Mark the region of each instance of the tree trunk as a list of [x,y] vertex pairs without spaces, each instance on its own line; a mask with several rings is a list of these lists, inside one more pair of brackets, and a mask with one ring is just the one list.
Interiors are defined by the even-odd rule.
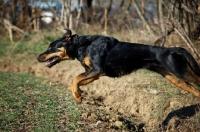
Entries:
[[83,0],[78,0],[78,7],[77,11],[78,13],[76,19],[76,25],[75,29],[77,29],[79,24],[79,20],[81,15],[81,7],[82,9]]
[[165,26],[163,14],[163,6],[162,2],[164,1],[160,0],[158,2],[159,16],[159,21],[161,30],[162,36],[164,36],[162,40],[161,46],[164,46],[164,44],[166,40],[165,31],[166,33],[165,28]]
[[110,11],[112,7],[112,0],[109,0],[109,3],[107,3],[109,5],[106,5],[106,3],[104,3],[102,5],[104,9],[104,17],[103,15],[104,23],[104,30],[103,34],[105,34],[106,36],[107,32],[107,22],[108,24],[107,20],[108,21],[107,17],[108,19],[108,14]]
[[150,26],[147,22],[142,14],[141,10],[140,10],[136,0],[132,0],[134,6],[138,14],[142,21],[145,25],[149,33],[155,34],[154,33]]

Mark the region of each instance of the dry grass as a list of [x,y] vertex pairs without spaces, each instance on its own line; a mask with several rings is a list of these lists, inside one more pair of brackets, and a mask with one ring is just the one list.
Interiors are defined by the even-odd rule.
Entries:
[[[158,125],[163,124],[162,128],[171,131],[199,131],[200,129],[199,125],[200,121],[199,103],[199,99],[193,96],[192,94],[185,92],[174,86],[158,74],[145,70],[140,70],[129,75],[119,78],[114,78],[103,77],[96,81],[88,85],[82,87],[85,104],[81,105],[83,111],[81,117],[84,117],[80,124],[84,127],[88,128],[84,130],[89,130],[89,124],[94,124],[100,120],[110,125],[104,125],[110,128],[118,119],[118,115],[129,121],[137,126],[141,126],[143,124],[143,128],[148,131],[163,131]],[[27,65],[27,54],[23,52],[17,52],[18,49],[23,46],[25,42],[22,42],[21,46],[17,46],[13,50],[9,57],[11,60],[2,59],[0,69],[13,72],[27,72],[32,74],[50,79],[52,81],[62,83],[67,89],[74,77],[84,71],[84,70],[77,61],[66,61],[61,63],[50,69],[45,68],[44,64],[38,63],[35,59],[38,52],[47,46],[46,42],[51,41],[48,37],[43,40],[35,41],[33,48],[22,47],[29,51],[29,57],[32,57]],[[112,36],[118,36],[119,40],[129,41],[129,38],[135,39],[130,41],[145,42],[149,42],[151,41],[148,36],[143,38],[140,37],[142,33],[132,34],[127,38],[123,37],[123,34],[116,34]],[[99,104],[95,102],[100,98],[103,100],[102,109],[99,109]],[[105,121],[101,116],[105,110],[108,113],[105,113],[111,117],[105,117]],[[91,115],[92,113],[96,115],[93,120],[87,119],[91,116],[83,116],[86,115]],[[19,62],[15,63],[16,59],[24,59]],[[120,129],[128,130],[122,126]],[[33,45],[32,43],[28,43],[27,46]],[[38,45],[35,43],[40,42]],[[86,114],[83,112],[89,112]]]

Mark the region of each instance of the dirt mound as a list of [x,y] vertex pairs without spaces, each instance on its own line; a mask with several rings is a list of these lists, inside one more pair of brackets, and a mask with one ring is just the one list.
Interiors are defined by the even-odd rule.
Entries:
[[[199,100],[192,95],[181,91],[167,82],[159,75],[144,71],[140,72],[137,72],[130,75],[115,79],[106,77],[103,77],[96,81],[88,85],[82,87],[84,100],[80,107],[82,111],[82,115],[80,119],[79,124],[87,127],[87,131],[117,131],[121,130],[128,131],[177,131],[200,131],[200,125],[199,127],[200,118],[199,105],[198,107]],[[68,88],[74,77],[84,71],[84,70],[77,61],[65,61],[49,69],[44,66],[45,65],[36,61],[28,63],[26,62],[16,63],[10,60],[4,59],[0,61],[0,71],[19,72],[23,72],[30,73],[34,75],[50,79],[51,81],[58,82],[64,85]],[[187,113],[184,108],[188,108],[187,110],[191,114],[184,115],[185,111]]]

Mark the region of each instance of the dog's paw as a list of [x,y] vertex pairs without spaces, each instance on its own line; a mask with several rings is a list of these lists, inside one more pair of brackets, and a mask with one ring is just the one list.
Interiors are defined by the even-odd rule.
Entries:
[[82,101],[82,97],[81,96],[82,90],[80,90],[80,89],[76,87],[77,86],[72,84],[70,88],[71,88],[72,93],[73,97],[77,103],[81,103]]
[[81,103],[82,102],[82,98],[80,96],[79,98],[75,97],[74,98],[77,103]]
[[81,93],[79,92],[74,92],[73,95],[74,98],[77,103],[81,103],[82,101]]

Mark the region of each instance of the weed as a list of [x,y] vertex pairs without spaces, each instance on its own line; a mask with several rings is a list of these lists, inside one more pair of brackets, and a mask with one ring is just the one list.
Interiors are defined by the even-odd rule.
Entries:
[[200,115],[197,115],[197,118],[199,124],[200,122]]
[[155,108],[154,117],[156,117],[158,119],[162,119],[163,115],[165,115],[165,112],[166,110],[169,106],[170,105],[168,101],[171,96],[169,93],[164,93],[162,97],[163,98],[157,98],[159,99],[155,100]]
[[7,50],[9,45],[10,45],[10,42],[9,42],[2,38],[0,42],[1,47],[2,47],[4,48],[0,48],[0,57],[5,56],[6,55],[6,51],[9,51]]

